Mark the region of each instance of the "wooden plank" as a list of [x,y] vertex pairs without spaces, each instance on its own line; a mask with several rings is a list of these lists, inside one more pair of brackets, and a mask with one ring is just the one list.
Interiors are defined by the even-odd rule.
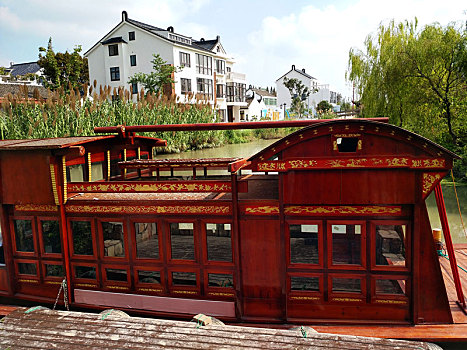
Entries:
[[8,315],[14,311],[17,310],[18,307],[16,306],[0,305],[0,316],[4,316]]

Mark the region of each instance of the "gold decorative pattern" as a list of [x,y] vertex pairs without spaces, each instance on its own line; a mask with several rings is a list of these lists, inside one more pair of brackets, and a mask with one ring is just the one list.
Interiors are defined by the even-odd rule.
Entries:
[[226,205],[206,206],[197,205],[189,206],[126,206],[88,205],[84,205],[76,206],[70,205],[66,207],[66,213],[114,213],[137,214],[175,214],[196,215],[201,214],[222,215],[226,215],[231,213],[230,207]]
[[178,294],[187,294],[192,295],[197,294],[199,293],[195,291],[179,290],[176,290],[172,291],[173,293]]
[[428,195],[432,190],[436,182],[440,181],[441,179],[441,175],[437,174],[423,173],[423,187],[422,192],[424,196]]
[[392,216],[397,215],[401,215],[403,209],[399,206],[289,206],[284,209],[286,215],[329,215],[331,216],[336,215],[340,216],[341,215],[378,215],[376,216],[388,215]]
[[87,158],[88,164],[88,181],[91,182],[92,182],[92,164],[91,153],[89,152],[87,156],[88,160]]
[[108,286],[104,286],[109,289],[120,290],[127,290],[128,288],[129,287],[121,286],[112,285]]
[[155,292],[159,293],[164,291],[162,289],[146,288],[137,288],[137,291],[148,292]]
[[385,161],[388,167],[403,167],[408,166],[408,158],[399,158],[395,157],[397,158],[386,158]]
[[335,297],[336,298],[332,298],[331,301],[336,302],[362,302],[363,300],[364,299],[355,298],[351,298]]
[[107,153],[107,179],[110,179],[111,173],[111,159],[110,150],[107,150],[106,155]]
[[51,177],[52,189],[54,197],[55,204],[57,205],[61,204],[59,202],[58,191],[56,181],[54,164],[50,164],[50,173]]
[[260,215],[267,214],[279,214],[279,207],[277,206],[247,206],[245,209],[245,213],[248,214]]
[[293,300],[311,300],[318,301],[322,299],[319,297],[303,296],[291,296],[290,299]]
[[209,292],[208,295],[211,296],[215,296],[228,297],[232,297],[236,296],[232,293],[213,292]]
[[285,166],[286,166],[285,162],[265,162],[263,163],[259,163],[258,166],[258,171],[271,171],[286,170]]
[[62,281],[46,281],[43,283],[47,284],[56,285],[61,285],[62,283]]
[[15,205],[15,210],[18,211],[28,211],[47,212],[57,212],[58,210],[57,206],[51,205],[45,205],[27,204],[18,204],[20,205]]
[[78,287],[82,287],[97,288],[97,285],[85,283],[75,283],[75,286]]
[[38,280],[30,279],[25,279],[22,278],[18,279],[18,282],[23,283],[31,283],[38,284],[39,282]]
[[66,155],[62,156],[62,162],[63,188],[63,204],[66,204],[67,198],[67,185],[66,168]]
[[377,299],[373,301],[376,303],[383,304],[403,305],[407,305],[408,304],[407,301],[401,300],[395,300],[381,299]]
[[304,168],[304,169],[316,166],[317,165],[317,161],[315,160],[289,160],[288,163],[289,167],[293,169],[300,168]]
[[127,193],[148,192],[152,193],[159,192],[231,192],[231,182],[212,182],[165,182],[143,183],[98,183],[82,184],[70,183],[68,186],[68,191],[76,193],[76,192],[83,193],[90,192],[103,193],[110,192]]

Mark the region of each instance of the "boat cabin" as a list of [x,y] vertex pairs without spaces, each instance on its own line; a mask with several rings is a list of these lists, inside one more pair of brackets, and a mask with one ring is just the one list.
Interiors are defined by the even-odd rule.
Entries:
[[193,159],[153,159],[155,148],[165,145],[165,141],[123,131],[115,135],[34,140],[0,140],[0,209],[5,263],[0,269],[0,296],[53,303],[64,279],[67,285],[68,302],[73,306],[92,308],[117,308],[162,316],[185,317],[205,313],[228,321],[294,323],[452,323],[452,317],[424,200],[451,168],[455,154],[418,135],[389,124],[362,120],[335,120],[315,124],[296,131],[249,158]]

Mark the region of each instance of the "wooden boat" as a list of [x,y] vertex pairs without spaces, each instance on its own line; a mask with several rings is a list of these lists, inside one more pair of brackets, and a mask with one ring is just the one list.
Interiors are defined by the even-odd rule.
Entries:
[[[1,222],[5,253],[5,265],[0,268],[0,296],[53,304],[65,279],[67,301],[74,307],[102,309],[111,307],[144,314],[173,317],[189,317],[198,313],[209,314],[228,322],[289,324],[378,325],[385,327],[432,324],[456,327],[441,270],[424,200],[435,188],[442,201],[439,183],[452,167],[455,154],[418,135],[381,121],[357,120],[317,121],[278,141],[249,158],[164,160],[153,159],[153,148],[165,145],[165,140],[135,135],[138,131],[178,129],[174,126],[153,126],[102,128],[98,132],[116,132],[112,135],[34,140],[0,140]],[[462,290],[458,291],[459,310],[466,308]],[[185,126],[179,128],[198,130],[206,126]],[[461,288],[458,275],[453,277],[457,289]],[[255,127],[248,123],[242,123],[242,128]],[[461,322],[465,334],[467,318]]]

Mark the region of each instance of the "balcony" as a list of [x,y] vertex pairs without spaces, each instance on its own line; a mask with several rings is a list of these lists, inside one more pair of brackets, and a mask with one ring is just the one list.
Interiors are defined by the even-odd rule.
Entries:
[[242,73],[233,72],[229,72],[228,74],[227,72],[227,80],[231,80],[244,81],[246,80],[246,75]]

